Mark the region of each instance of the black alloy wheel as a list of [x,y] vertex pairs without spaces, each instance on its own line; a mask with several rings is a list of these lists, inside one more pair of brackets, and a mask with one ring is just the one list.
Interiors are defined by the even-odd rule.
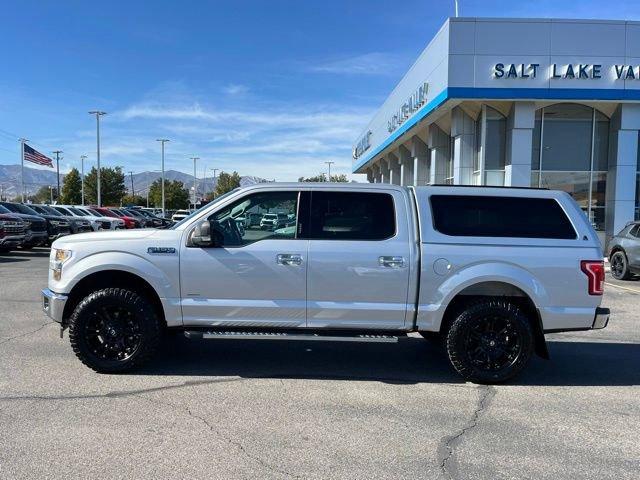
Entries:
[[626,256],[624,252],[619,250],[612,255],[610,259],[610,263],[611,273],[614,278],[620,280],[626,280],[630,278],[631,274],[629,270]]
[[160,320],[151,303],[137,292],[119,288],[107,288],[92,293],[82,300],[75,309],[69,321],[69,334],[72,347],[77,357],[86,365],[99,373],[118,373],[133,369],[149,359],[156,351],[160,343],[162,330]]
[[528,318],[516,304],[502,299],[488,299],[471,304],[455,318],[446,336],[446,347],[450,362],[456,371],[467,380],[479,383],[500,383],[512,378],[522,370],[532,355],[534,343],[531,326]]

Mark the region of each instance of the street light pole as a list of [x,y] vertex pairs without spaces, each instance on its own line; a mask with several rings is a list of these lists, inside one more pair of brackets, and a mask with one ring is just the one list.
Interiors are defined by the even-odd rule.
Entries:
[[127,172],[130,174],[131,186],[132,197],[135,197],[134,183],[133,178],[133,172],[131,171]]
[[95,110],[88,113],[96,116],[96,139],[97,173],[96,181],[97,187],[97,203],[98,207],[101,207],[101,176],[100,153],[100,117],[107,114],[106,112]]
[[194,179],[193,188],[194,192],[193,199],[194,210],[195,208],[197,197],[197,178],[196,174],[197,172],[196,167],[196,163],[199,158],[200,157],[191,157],[193,161],[193,171]]
[[63,152],[59,150],[51,152],[56,155],[56,159],[57,177],[57,197],[59,200],[60,196],[60,181],[59,160],[59,154]]
[[81,203],[84,207],[85,203],[85,196],[84,183],[85,179],[84,172],[84,160],[88,157],[85,155],[81,155]]
[[328,165],[328,182],[331,182],[331,165],[335,163],[334,161],[325,161],[327,162],[323,162]]
[[211,170],[213,171],[213,177],[212,184],[213,182],[212,191],[212,201],[215,197],[215,191],[217,186],[216,181],[216,172],[220,169],[216,168],[212,168]]
[[165,216],[165,176],[164,172],[165,154],[165,143],[170,141],[167,139],[157,139],[158,142],[161,142],[161,201],[161,206],[163,219]]

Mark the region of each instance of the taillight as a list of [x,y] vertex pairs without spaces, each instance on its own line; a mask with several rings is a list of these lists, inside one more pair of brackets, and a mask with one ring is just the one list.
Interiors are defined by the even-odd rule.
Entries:
[[583,260],[581,263],[581,270],[587,275],[588,281],[588,291],[589,295],[602,295],[604,290],[605,272],[604,267],[604,263],[602,260],[598,261],[590,260]]

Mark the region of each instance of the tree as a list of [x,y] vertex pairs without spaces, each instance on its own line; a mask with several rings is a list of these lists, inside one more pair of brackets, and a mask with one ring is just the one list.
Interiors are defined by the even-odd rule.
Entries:
[[[125,176],[120,166],[113,168],[101,167],[101,201],[103,205],[119,205],[122,198],[126,195]],[[97,203],[97,170],[94,166],[85,178],[85,202],[91,204]]]
[[[184,209],[189,207],[189,192],[184,186],[183,182],[177,180],[173,181],[169,181],[165,180],[165,209]],[[162,200],[161,179],[158,179],[151,184],[149,192],[149,201],[157,208],[162,208]]]
[[146,197],[145,197],[138,195],[133,196],[129,194],[125,195],[122,199],[122,205],[127,206],[146,206],[147,204]]
[[79,171],[75,168],[72,168],[70,172],[65,176],[62,188],[61,203],[65,204],[76,205],[81,203],[82,199],[81,190],[82,192],[82,182]]
[[240,186],[240,182],[241,178],[239,174],[235,170],[231,175],[225,172],[221,172],[217,179],[215,190],[215,196],[219,196],[224,194]]
[[57,196],[56,187],[52,187],[45,185],[46,186],[41,186],[35,194],[27,197],[30,202],[40,204],[44,203],[48,204],[51,203],[51,195],[54,199],[58,197]]
[[[303,177],[299,177],[298,180],[300,182],[328,182],[327,175],[323,173],[319,174],[319,175],[307,178]],[[348,177],[344,174],[337,175],[331,175],[331,182],[340,183],[344,183],[348,182]]]

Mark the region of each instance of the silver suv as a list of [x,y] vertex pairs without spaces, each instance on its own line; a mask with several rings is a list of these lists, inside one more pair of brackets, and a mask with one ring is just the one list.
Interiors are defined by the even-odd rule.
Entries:
[[612,276],[617,279],[624,280],[630,279],[635,274],[640,275],[640,222],[631,222],[624,227],[619,233],[610,240],[609,247],[609,256]]

